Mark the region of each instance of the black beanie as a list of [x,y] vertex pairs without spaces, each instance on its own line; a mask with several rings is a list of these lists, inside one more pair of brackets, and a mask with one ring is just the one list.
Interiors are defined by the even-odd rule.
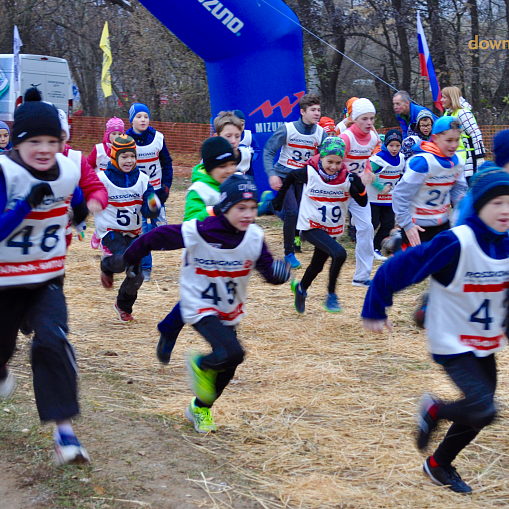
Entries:
[[61,128],[57,109],[52,105],[38,101],[36,102],[26,102],[17,108],[14,115],[14,122],[12,128],[12,143],[13,147],[30,138],[43,135],[54,137],[60,140],[61,136]]
[[216,206],[223,215],[226,212],[237,203],[244,200],[253,200],[258,201],[257,190],[254,180],[251,176],[237,172],[226,179],[220,186],[220,203]]
[[230,161],[236,162],[236,158],[233,149],[228,141],[224,138],[217,136],[205,140],[202,146],[202,155],[203,163],[207,172],[209,173],[216,167]]
[[501,167],[489,167],[488,169],[477,172],[473,177],[470,182],[472,186],[471,191],[474,209],[478,215],[483,206],[496,197],[504,195],[509,195],[509,175]]
[[401,145],[402,141],[402,135],[400,131],[396,129],[391,129],[386,133],[384,141],[385,146],[387,147],[389,143],[393,141],[398,141]]

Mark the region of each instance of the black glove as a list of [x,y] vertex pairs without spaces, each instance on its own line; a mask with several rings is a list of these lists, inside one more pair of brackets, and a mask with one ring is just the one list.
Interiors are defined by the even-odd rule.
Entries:
[[356,190],[358,194],[362,194],[364,192],[365,188],[364,183],[363,185],[362,181],[358,175],[353,173],[349,173],[348,176],[349,179],[351,184],[351,188],[355,189]]
[[29,194],[27,195],[26,200],[28,202],[32,209],[37,207],[41,204],[45,197],[53,196],[53,192],[49,184],[45,183],[41,183],[34,186],[31,190]]
[[155,193],[158,197],[162,205],[163,204],[166,202],[166,201],[169,195],[169,188],[165,185],[164,184],[161,188],[161,189],[156,190]]
[[126,274],[127,278],[134,278],[139,275],[142,271],[141,263],[137,265],[130,265],[126,267]]
[[272,264],[272,269],[274,280],[274,284],[282,284],[286,282],[289,278],[291,274],[291,264],[286,262],[283,260],[274,260]]

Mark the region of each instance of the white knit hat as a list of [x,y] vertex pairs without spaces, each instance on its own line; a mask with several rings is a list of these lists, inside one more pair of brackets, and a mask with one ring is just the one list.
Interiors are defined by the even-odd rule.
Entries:
[[68,141],[70,137],[70,130],[68,121],[66,113],[62,110],[61,109],[57,109],[58,114],[61,128],[61,130],[65,132],[66,136],[66,140],[64,141]]
[[352,114],[351,116],[352,120],[356,120],[360,115],[368,113],[372,113],[376,114],[376,108],[370,100],[366,98],[361,98],[354,101],[352,108]]

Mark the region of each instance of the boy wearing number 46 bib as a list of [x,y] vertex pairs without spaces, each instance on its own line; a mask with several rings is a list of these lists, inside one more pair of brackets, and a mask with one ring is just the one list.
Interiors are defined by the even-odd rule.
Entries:
[[[149,181],[162,205],[158,216],[149,218],[143,217],[142,223],[143,234],[158,226],[167,223],[165,207],[164,205],[168,198],[173,177],[172,159],[166,146],[163,134],[150,126],[150,112],[146,104],[136,103],[129,108],[129,120],[133,126],[125,133],[133,138],[137,146],[138,168],[149,177]],[[152,257],[150,253],[142,263],[144,282],[150,281],[152,268]]]
[[210,409],[234,376],[236,368],[244,360],[244,350],[237,337],[236,327],[245,313],[244,309],[248,282],[255,267],[270,284],[283,284],[290,277],[290,267],[285,262],[273,259],[264,242],[263,230],[253,223],[257,213],[257,193],[253,178],[236,172],[220,185],[221,201],[214,207],[217,215],[206,218],[200,222],[194,219],[179,225],[162,226],[143,236],[131,245],[124,255],[125,264],[135,265],[151,250],[169,250],[185,248],[180,281],[180,310],[184,321],[194,327],[212,347],[212,352],[206,355],[192,354],[188,356],[188,367],[191,374],[191,384],[195,397],[185,413],[199,434],[216,431]]
[[425,450],[440,420],[452,421],[452,425],[436,450],[424,463],[424,472],[435,484],[447,486],[455,492],[467,493],[472,490],[461,478],[452,463],[459,454],[478,434],[480,430],[492,422],[496,414],[494,399],[497,381],[495,353],[506,346],[507,289],[509,285],[509,265],[507,233],[509,229],[509,175],[500,168],[490,168],[473,175],[471,193],[474,209],[462,225],[440,233],[430,241],[396,254],[380,267],[366,296],[362,315],[366,329],[380,333],[385,325],[392,329],[386,314],[386,308],[392,306],[393,294],[430,276],[431,280],[425,323],[430,353],[463,394],[463,398],[452,402],[445,402],[429,395],[422,397],[418,413],[416,442],[419,450]]
[[143,275],[141,266],[125,267],[122,255],[125,250],[142,232],[142,217],[153,218],[158,216],[161,204],[150,183],[147,175],[139,170],[136,165],[136,145],[133,139],[126,135],[121,135],[114,140],[111,149],[111,160],[106,170],[97,174],[108,192],[109,200],[108,205],[105,210],[95,215],[96,234],[101,239],[102,245],[110,251],[112,256],[105,256],[101,262],[101,281],[104,287],[108,289],[113,288],[113,274],[126,271],[126,277],[119,290],[117,299],[114,304],[114,308],[122,322],[127,323],[133,320],[132,309],[137,297],[137,292],[143,282]]
[[335,137],[328,137],[323,143],[319,154],[310,159],[309,163],[305,168],[292,171],[287,177],[283,186],[272,203],[275,210],[280,210],[287,190],[294,182],[304,184],[297,225],[302,239],[314,245],[315,249],[311,262],[300,282],[293,280],[292,289],[295,295],[295,309],[300,314],[305,313],[305,301],[308,288],[322,270],[328,257],[331,257],[328,288],[328,294],[323,304],[326,311],[335,313],[342,310],[338,301],[335,290],[337,278],[347,256],[344,248],[334,240],[343,234],[350,196],[362,207],[367,206],[367,194],[360,178],[353,172],[350,176],[342,163],[345,150],[345,145],[342,139]]

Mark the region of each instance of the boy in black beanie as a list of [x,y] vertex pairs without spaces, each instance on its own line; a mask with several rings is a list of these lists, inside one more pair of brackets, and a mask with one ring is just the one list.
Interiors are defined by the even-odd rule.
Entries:
[[180,284],[180,307],[183,320],[194,327],[211,345],[213,351],[207,355],[193,354],[188,356],[188,367],[191,374],[191,387],[196,396],[184,413],[198,433],[207,433],[217,431],[210,409],[234,376],[236,368],[244,360],[244,350],[237,337],[236,327],[245,313],[246,289],[252,269],[256,268],[270,284],[283,284],[290,277],[290,266],[281,260],[274,260],[265,245],[263,230],[253,223],[257,213],[257,191],[252,177],[236,173],[228,178],[221,186],[221,202],[215,206],[215,215],[200,222],[195,219],[176,225],[161,226],[137,239],[124,254],[126,263],[136,265],[150,250],[171,250],[185,248],[185,260],[182,266]]
[[[23,321],[27,318],[34,332],[31,353],[35,399],[41,421],[55,421],[57,425],[55,432],[55,461],[57,465],[89,461],[89,456],[76,437],[70,419],[78,414],[76,361],[74,351],[67,338],[67,312],[63,290],[64,263],[66,251],[65,232],[67,224],[68,201],[72,195],[78,196],[80,173],[76,166],[60,153],[60,124],[57,111],[52,105],[40,102],[27,102],[16,110],[12,133],[13,150],[7,155],[0,155],[0,210],[5,211],[0,216],[0,305],[2,310],[0,316],[0,397],[8,398],[15,389],[15,379],[7,369],[7,364],[15,349],[17,333]],[[86,218],[86,206],[84,216],[75,219],[80,222]]]

